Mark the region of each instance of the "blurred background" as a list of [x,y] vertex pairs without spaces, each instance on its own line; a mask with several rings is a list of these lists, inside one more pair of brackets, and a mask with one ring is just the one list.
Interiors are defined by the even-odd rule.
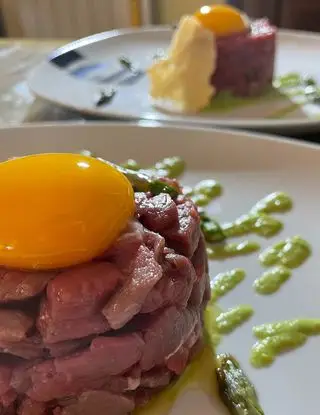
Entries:
[[[192,12],[203,5],[224,2],[212,0],[207,1],[195,0],[0,0],[1,7],[0,22],[0,32],[1,36],[20,38],[75,38],[110,29],[148,24],[171,24],[177,21],[182,14]],[[225,0],[242,9],[253,17],[269,17],[274,24],[284,28],[316,31],[320,31],[320,0]]]

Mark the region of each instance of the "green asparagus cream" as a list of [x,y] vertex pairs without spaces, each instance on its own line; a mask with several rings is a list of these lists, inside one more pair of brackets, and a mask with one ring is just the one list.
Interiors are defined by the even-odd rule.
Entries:
[[276,88],[271,88],[266,91],[264,95],[259,97],[238,97],[229,92],[221,92],[213,98],[208,106],[204,110],[204,112],[218,112],[223,113],[241,107],[257,105],[266,101],[267,100],[271,101],[283,98],[283,96]]
[[258,342],[252,347],[250,360],[252,365],[257,368],[269,366],[274,362],[277,356],[283,353],[293,350],[302,346],[307,342],[308,336],[304,334],[299,332],[295,332],[289,333],[284,332],[274,336],[268,337]]
[[220,334],[228,334],[230,333],[250,319],[253,314],[253,310],[251,306],[247,305],[240,305],[219,314],[216,319],[216,325],[217,329]]
[[281,213],[289,211],[292,209],[293,203],[292,199],[285,193],[281,192],[275,192],[268,195],[255,204],[251,210],[252,213],[263,213],[267,214],[276,213]]
[[221,225],[223,232],[227,238],[241,236],[252,233],[255,233],[263,237],[271,237],[279,233],[283,229],[283,224],[278,220],[268,215],[274,213],[281,213],[289,211],[293,205],[292,199],[286,194],[282,192],[275,192],[268,195],[257,203],[248,214],[242,216],[233,222],[228,223]]
[[320,319],[296,319],[294,320],[287,320],[282,322],[270,323],[254,327],[253,332],[258,341],[253,347],[251,353],[251,363],[258,368],[268,366],[272,364],[278,355],[295,349],[304,345],[310,336],[320,335]]
[[282,322],[270,323],[254,327],[253,330],[254,335],[259,339],[265,339],[265,338],[278,335],[282,333],[294,333],[299,332],[308,336],[316,335],[320,335],[320,319],[297,319],[293,320],[287,320]]
[[232,290],[244,280],[245,276],[245,271],[241,269],[235,269],[233,270],[218,274],[213,280],[211,287],[211,293],[212,293],[211,297],[212,301],[214,301],[222,297]]
[[244,215],[239,218],[233,222],[229,223],[223,224],[221,226],[223,232],[227,238],[232,237],[242,236],[251,233],[255,233],[263,237],[269,237],[273,236],[277,234],[281,231],[283,227],[282,223],[278,220],[268,215],[259,213],[250,214]]
[[209,258],[215,260],[221,260],[237,256],[248,255],[259,250],[260,246],[258,243],[250,241],[241,241],[243,242],[236,243],[214,244],[207,246],[207,250]]
[[302,265],[308,258],[311,254],[311,248],[308,242],[298,236],[294,236],[278,243],[262,252],[259,257],[261,264],[265,266],[280,265],[285,266],[289,268],[296,268]]
[[282,266],[277,266],[273,268],[264,272],[261,277],[255,280],[253,286],[255,290],[258,294],[265,295],[273,294],[278,291],[281,287],[291,276],[291,271],[289,268]]
[[203,180],[193,187],[185,187],[183,193],[191,198],[198,206],[202,207],[206,206],[213,200],[221,195],[223,190],[221,184],[214,180]]

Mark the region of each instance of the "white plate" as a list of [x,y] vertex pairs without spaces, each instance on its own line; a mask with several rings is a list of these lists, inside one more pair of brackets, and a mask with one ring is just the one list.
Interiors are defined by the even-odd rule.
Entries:
[[[251,304],[255,311],[254,318],[222,341],[219,351],[230,352],[238,358],[256,386],[266,415],[300,415],[305,412],[317,415],[319,408],[319,359],[320,337],[311,338],[303,348],[278,358],[269,369],[254,370],[249,363],[249,353],[254,340],[251,331],[253,325],[279,320],[306,317],[320,317],[320,304],[319,300],[320,284],[319,274],[320,264],[320,224],[319,220],[320,198],[319,194],[320,162],[320,147],[245,133],[199,129],[155,128],[145,128],[129,125],[98,124],[79,126],[40,126],[0,129],[0,153],[2,159],[19,155],[42,152],[76,152],[83,149],[89,149],[107,159],[120,162],[129,157],[137,159],[142,163],[149,164],[165,156],[179,155],[185,159],[188,165],[188,172],[184,180],[191,184],[208,177],[217,179],[224,185],[224,194],[210,209],[220,220],[231,220],[248,211],[256,201],[265,195],[276,190],[288,192],[294,199],[294,209],[288,214],[281,216],[285,224],[282,234],[270,241],[260,240],[264,248],[276,240],[299,234],[311,243],[314,254],[302,267],[294,271],[292,279],[275,295],[266,297],[256,295],[252,288],[253,280],[262,273],[256,254],[222,262],[212,262],[210,269],[212,278],[219,272],[237,267],[243,267],[247,273],[247,279],[221,301],[223,309],[240,304]],[[211,411],[199,405],[198,410],[203,415],[211,415]]]
[[[284,101],[262,100],[259,105],[241,107],[230,112],[203,113],[194,116],[168,114],[156,110],[150,103],[148,95],[149,84],[146,75],[139,76],[130,84],[124,84],[120,82],[126,80],[130,74],[124,72],[122,76],[114,78],[113,74],[118,73],[121,68],[118,61],[120,56],[126,56],[143,70],[151,65],[154,54],[168,47],[172,34],[172,29],[164,27],[133,29],[102,33],[72,43],[58,50],[35,70],[30,80],[30,88],[37,96],[54,103],[92,115],[125,119],[142,119],[189,124],[199,126],[216,126],[232,128],[240,128],[279,132],[304,132],[317,129],[320,125],[320,108],[312,105],[291,113],[281,119],[265,118],[274,114],[275,109],[286,107],[292,103],[288,100]],[[283,74],[294,71],[320,79],[320,35],[279,30],[276,74]],[[119,91],[111,103],[97,108],[94,103],[97,92],[114,85]]]

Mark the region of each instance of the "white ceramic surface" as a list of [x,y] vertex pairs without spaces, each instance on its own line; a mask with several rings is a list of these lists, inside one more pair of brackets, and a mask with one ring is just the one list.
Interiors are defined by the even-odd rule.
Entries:
[[[264,248],[277,240],[299,234],[311,243],[314,253],[307,263],[293,272],[292,278],[276,295],[264,297],[256,295],[252,288],[253,281],[262,271],[256,255],[218,262],[211,262],[210,270],[212,278],[219,272],[241,266],[247,271],[247,279],[221,301],[222,309],[240,304],[251,304],[255,311],[253,318],[246,324],[224,339],[218,352],[230,352],[238,358],[257,388],[266,415],[300,415],[304,413],[317,414],[319,410],[319,359],[320,337],[311,338],[304,347],[277,359],[274,365],[267,369],[254,370],[249,363],[249,353],[254,340],[251,330],[253,325],[274,321],[303,317],[320,317],[319,293],[320,289],[319,269],[320,227],[319,218],[320,202],[319,189],[320,167],[320,147],[264,136],[235,132],[198,129],[152,128],[132,126],[96,124],[80,126],[35,126],[6,129],[0,129],[0,159],[38,152],[76,152],[83,149],[89,149],[107,159],[114,161],[121,161],[130,157],[149,164],[165,156],[179,155],[185,159],[188,165],[188,171],[183,181],[192,185],[202,178],[216,178],[224,185],[224,195],[210,207],[210,211],[220,220],[231,220],[248,211],[256,201],[271,192],[278,190],[287,192],[294,198],[294,209],[281,217],[285,224],[283,232],[276,239],[260,241]],[[203,408],[198,404],[199,414],[212,415],[205,402]],[[185,413],[175,407],[174,414]],[[252,240],[260,239],[253,235]]]
[[[145,119],[173,123],[180,123],[198,126],[217,126],[231,128],[241,128],[280,132],[303,132],[319,129],[320,123],[320,109],[312,105],[306,105],[303,109],[292,112],[284,118],[279,119],[271,118],[277,108],[289,107],[291,101],[287,100],[274,101],[264,100],[258,105],[241,107],[230,112],[211,112],[184,116],[160,112],[151,105],[148,96],[149,83],[146,76],[141,77],[138,81],[131,85],[116,86],[118,92],[111,103],[97,108],[94,104],[94,96],[101,88],[108,88],[112,86],[112,82],[100,86],[88,78],[80,79],[70,75],[67,69],[60,69],[47,60],[37,67],[30,79],[29,83],[32,91],[38,96],[48,101],[92,115],[104,116],[125,119]],[[118,58],[124,55],[142,69],[149,67],[155,54],[159,51],[167,49],[172,35],[172,29],[164,27],[152,27],[154,28],[133,29],[102,33],[72,43],[58,50],[57,55],[76,49],[93,63],[102,62],[108,65],[95,74],[101,76],[108,76],[120,69]],[[315,77],[320,81],[320,35],[283,30],[279,30],[276,69],[277,75],[295,71]],[[82,62],[73,64],[72,69],[76,69]]]

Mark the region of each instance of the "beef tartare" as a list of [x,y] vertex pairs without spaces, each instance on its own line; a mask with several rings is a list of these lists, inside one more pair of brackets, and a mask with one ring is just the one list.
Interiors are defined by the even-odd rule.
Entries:
[[276,28],[272,26],[266,18],[252,21],[238,9],[227,5],[204,6],[192,16],[183,16],[174,34],[166,57],[155,62],[148,71],[150,82],[150,96],[154,105],[169,111],[178,112],[194,113],[202,110],[209,104],[211,100],[218,99],[219,93],[226,92],[234,96],[240,97],[259,96],[268,91],[273,81],[276,46]]
[[217,92],[229,92],[236,96],[253,96],[260,95],[273,85],[274,67],[276,47],[276,28],[270,25],[268,19],[260,19],[251,23],[251,29],[246,32],[242,32],[217,38],[217,66],[212,78],[212,85],[216,88]]
[[[6,415],[82,415],[103,414],[124,415],[131,412],[177,378],[202,344],[202,314],[210,295],[210,290],[205,242],[200,229],[200,218],[196,207],[191,200],[183,196],[172,197],[167,193],[134,192],[135,213],[117,239],[106,251],[89,261],[77,265],[47,270],[24,270],[2,267],[0,273],[0,413]],[[80,167],[89,168],[90,158],[82,158]]]

